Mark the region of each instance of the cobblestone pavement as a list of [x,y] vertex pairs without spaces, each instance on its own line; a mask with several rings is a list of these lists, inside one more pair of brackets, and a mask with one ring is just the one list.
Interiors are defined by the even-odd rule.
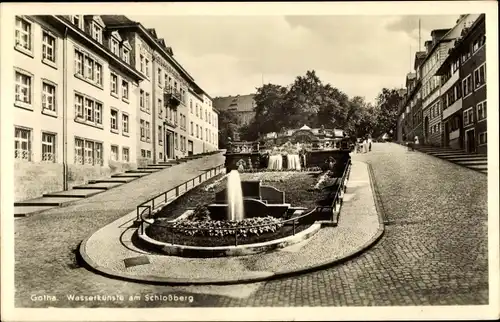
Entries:
[[[76,229],[70,234],[59,234],[55,220],[25,220],[16,223],[16,306],[42,307],[51,306],[159,307],[164,306],[356,306],[405,305],[439,305],[488,304],[487,233],[487,176],[418,152],[406,152],[404,148],[394,144],[375,144],[371,153],[352,155],[354,159],[368,162],[372,165],[378,191],[385,211],[386,231],[382,240],[367,252],[339,266],[303,275],[261,283],[235,286],[189,286],[179,287],[144,285],[113,280],[92,273],[82,268],[72,268],[73,256],[71,252],[85,236]],[[81,303],[65,299],[67,294],[95,295],[120,294],[126,295],[141,294],[143,300],[134,302],[91,302]],[[91,212],[83,216],[69,212],[59,215],[59,219],[72,218],[73,227],[84,226],[89,233],[103,225],[103,219],[96,220]],[[58,296],[59,301],[50,303],[30,300],[30,294],[46,294]],[[144,301],[146,294],[177,295],[178,300]],[[50,238],[55,239],[60,246],[43,252],[41,245],[50,245]],[[193,296],[192,301],[187,297],[181,302],[180,296]],[[87,222],[94,221],[93,226]],[[69,226],[64,229],[75,229]]]

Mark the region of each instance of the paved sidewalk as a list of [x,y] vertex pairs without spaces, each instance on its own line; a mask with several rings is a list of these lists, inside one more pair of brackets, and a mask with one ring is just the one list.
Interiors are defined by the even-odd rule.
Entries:
[[[336,263],[359,253],[376,242],[383,232],[383,225],[379,220],[374,202],[368,167],[365,163],[355,161],[353,165],[337,227],[322,228],[310,238],[302,242],[273,252],[247,256],[200,259],[151,254],[137,248],[130,242],[136,229],[131,227],[131,222],[135,217],[135,211],[121,218],[99,230],[81,245],[81,253],[88,264],[106,275],[128,280],[155,282],[161,282],[169,284],[182,283],[195,283],[206,284],[256,281],[318,269]],[[127,268],[123,260],[140,257],[150,263]]]

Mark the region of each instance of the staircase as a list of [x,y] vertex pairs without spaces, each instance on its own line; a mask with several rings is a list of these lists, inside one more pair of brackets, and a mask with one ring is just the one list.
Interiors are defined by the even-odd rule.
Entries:
[[415,149],[419,151],[430,155],[462,166],[482,173],[487,175],[488,168],[488,164],[487,155],[483,154],[474,154],[468,153],[462,150],[457,150],[446,147],[437,147],[427,146],[421,145],[423,146],[416,146]]
[[70,190],[43,194],[43,196],[29,200],[19,201],[14,203],[14,217],[21,217],[38,213],[52,208],[70,204],[79,200],[90,197],[129,182],[151,174],[176,165],[198,159],[207,156],[219,153],[221,151],[213,151],[186,157],[179,159],[151,164],[132,170],[128,170],[123,173],[117,173],[105,178],[90,180],[85,184],[75,186]]

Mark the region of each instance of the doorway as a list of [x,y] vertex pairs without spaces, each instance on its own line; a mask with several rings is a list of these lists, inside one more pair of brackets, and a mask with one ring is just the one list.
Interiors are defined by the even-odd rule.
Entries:
[[167,130],[166,132],[165,147],[165,153],[166,159],[172,159],[174,158],[173,144],[174,133],[171,131]]
[[189,140],[188,143],[188,156],[192,156],[193,154],[193,141]]
[[427,115],[424,120],[424,141],[426,144],[428,139],[429,133],[429,119]]
[[465,132],[465,142],[466,152],[469,153],[475,153],[475,131],[474,129],[470,129]]

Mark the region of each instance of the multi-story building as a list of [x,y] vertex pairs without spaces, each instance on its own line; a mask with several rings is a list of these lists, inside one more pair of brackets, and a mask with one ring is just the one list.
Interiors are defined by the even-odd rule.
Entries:
[[[136,116],[137,84],[144,78],[130,63],[130,44],[122,40],[120,33],[108,33],[100,16],[16,16],[14,53],[15,100],[14,107],[15,165],[15,200],[22,200],[38,196],[44,193],[67,189],[86,180],[104,176],[113,172],[135,167],[136,156]],[[117,84],[123,84],[122,91],[117,91]]]
[[[172,48],[167,46],[163,38],[158,38],[155,29],[147,29],[141,24],[120,15],[110,16],[104,15],[103,18],[109,30],[120,31],[132,46],[131,58],[135,66],[146,79],[140,84],[139,97],[139,111],[138,116],[139,130],[137,140],[141,158],[140,162],[153,163],[179,158],[184,156],[218,149],[218,145],[194,138],[189,131],[190,102],[191,92],[203,97],[202,103],[212,105],[209,97],[195,82],[193,78],[174,58]],[[203,128],[208,128],[213,124],[209,124],[207,119],[199,122]]]
[[218,149],[218,110],[213,107],[212,99],[207,95],[202,93],[198,93],[194,90],[190,90],[189,103],[189,110],[188,119],[189,123],[188,130],[188,151],[195,154],[214,150]]
[[485,33],[485,18],[484,14],[478,17],[473,24],[467,28],[463,28],[460,36],[449,51],[449,55],[437,73],[442,76],[442,84],[441,99],[443,103],[444,143],[452,148],[463,149],[471,153],[487,154],[487,135],[486,80]]
[[231,112],[237,117],[240,126],[246,125],[250,123],[255,117],[255,103],[254,98],[255,94],[250,94],[246,95],[241,95],[222,97],[218,97],[214,98],[214,105],[218,110],[222,111],[222,110]]
[[424,122],[424,143],[432,145],[441,145],[444,140],[443,133],[443,129],[441,121],[442,117],[442,107],[440,97],[441,80],[439,75],[435,75],[437,71],[447,57],[449,49],[453,46],[454,40],[460,36],[462,30],[470,25],[478,18],[479,14],[468,14],[460,16],[454,28],[446,29],[433,30],[431,33],[432,41],[425,42],[426,48],[426,57],[422,64],[422,107]]
[[408,99],[410,103],[410,109],[411,121],[409,125],[409,136],[412,140],[416,137],[418,137],[420,141],[423,137],[423,123],[422,102],[421,83],[422,75],[422,63],[425,59],[426,55],[426,52],[420,51],[415,53],[414,64],[415,78],[408,83],[409,90]]
[[[123,16],[106,16],[88,15],[56,16],[16,16],[14,66],[15,92],[14,115],[16,201],[37,197],[44,193],[65,190],[84,182],[136,167],[137,163],[162,161],[181,157],[185,155],[218,149],[217,117],[210,98],[194,81],[184,68],[174,59],[172,49],[166,46],[164,40],[158,39],[154,30],[145,29],[141,24],[130,20]],[[208,117],[199,120],[200,125],[210,133],[204,140],[194,140],[188,131],[188,91],[194,91],[201,96]]]

